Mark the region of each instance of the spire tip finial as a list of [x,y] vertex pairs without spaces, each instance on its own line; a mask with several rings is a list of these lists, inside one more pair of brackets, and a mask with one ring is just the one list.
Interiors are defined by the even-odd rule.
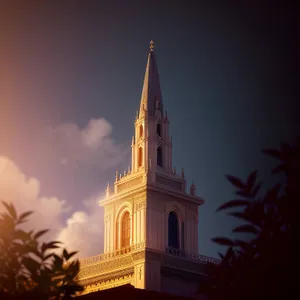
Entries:
[[154,42],[152,39],[150,42],[150,48],[149,46],[151,52],[152,50],[153,52],[154,46]]

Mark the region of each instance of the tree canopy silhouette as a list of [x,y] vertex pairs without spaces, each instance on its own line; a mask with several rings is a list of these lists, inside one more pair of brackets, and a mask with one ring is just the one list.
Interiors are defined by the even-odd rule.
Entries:
[[298,221],[300,194],[300,138],[293,144],[282,143],[279,150],[269,149],[262,152],[280,161],[279,165],[271,171],[275,174],[281,173],[282,179],[273,186],[262,196],[260,192],[262,183],[257,181],[257,171],[251,172],[246,181],[240,179],[231,175],[227,175],[227,179],[236,189],[236,198],[220,206],[217,211],[232,209],[229,215],[244,221],[244,224],[233,229],[232,232],[248,234],[248,238],[240,239],[231,239],[217,236],[213,241],[228,248],[225,255],[219,254],[221,258],[221,265],[210,265],[208,281],[200,287],[200,292],[206,294],[209,299],[254,299],[286,297],[296,286],[296,276],[293,272],[297,265],[297,256],[299,252],[299,238]]
[[44,242],[39,242],[39,238],[45,234],[49,230],[31,231],[27,232],[19,228],[22,223],[26,222],[28,217],[34,212],[28,211],[18,215],[14,206],[3,201],[2,203],[6,210],[0,216],[0,298],[9,299],[50,299],[52,300],[67,299],[83,289],[76,281],[76,277],[79,271],[79,260],[71,261],[71,259],[77,252],[68,252],[64,248],[61,255],[56,254],[54,249],[60,248],[58,241]]

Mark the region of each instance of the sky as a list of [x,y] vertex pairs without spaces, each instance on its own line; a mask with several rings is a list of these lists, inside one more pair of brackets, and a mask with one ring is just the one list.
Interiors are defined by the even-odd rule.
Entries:
[[139,105],[150,39],[154,39],[164,104],[168,112],[173,140],[173,162],[177,169],[184,167],[188,183],[196,182],[197,194],[206,201],[199,209],[199,253],[215,257],[222,248],[210,242],[212,237],[229,235],[235,223],[227,214],[214,212],[219,205],[234,198],[232,186],[225,180],[225,174],[231,174],[245,179],[253,169],[259,169],[260,178],[268,180],[273,161],[265,158],[261,153],[262,148],[278,147],[281,141],[291,142],[299,133],[299,42],[299,10],[292,7],[276,6],[270,1],[231,1],[227,4],[220,1],[132,1],[76,1],[0,1],[0,198],[14,203],[19,211],[36,210],[29,226],[40,229],[51,228],[47,238],[58,238],[69,248],[79,250],[82,257],[103,252],[103,210],[96,203],[103,195],[108,181],[114,180],[116,170],[122,171],[130,165],[130,147],[135,115]]

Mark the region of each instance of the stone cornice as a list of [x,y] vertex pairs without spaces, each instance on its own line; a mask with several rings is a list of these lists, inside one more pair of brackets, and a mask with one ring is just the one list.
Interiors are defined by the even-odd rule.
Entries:
[[129,267],[124,269],[107,273],[98,275],[88,278],[84,279],[80,279],[79,282],[82,285],[87,285],[94,284],[100,282],[114,279],[122,277],[128,275],[130,275],[134,273],[134,267]]
[[128,190],[121,193],[115,194],[107,198],[103,199],[98,202],[100,206],[103,206],[113,202],[117,200],[122,199],[122,200],[127,197],[131,197],[141,193],[144,192],[146,192],[147,186],[144,182],[143,184],[136,187],[137,188],[132,188]]
[[[113,270],[116,271],[130,265],[135,262],[141,259],[145,259],[145,249],[138,251],[134,251],[121,255],[116,256],[109,259],[100,260],[94,263],[88,264],[82,266],[78,275],[78,279],[81,280],[92,278],[95,276],[98,276],[98,274],[104,274],[109,273]],[[91,257],[96,259],[97,257]],[[101,258],[101,255],[98,256]]]
[[162,185],[161,186],[153,184],[147,183],[143,183],[143,184],[136,187],[123,192],[122,193],[113,195],[105,199],[99,201],[99,205],[102,206],[106,205],[120,199],[123,199],[127,197],[131,197],[135,195],[139,194],[143,192],[147,192],[147,190],[150,190],[169,195],[176,198],[181,200],[185,200],[188,202],[200,205],[204,204],[204,200],[201,198],[197,196],[193,196],[184,192],[174,190]]
[[204,200],[202,198],[195,196],[193,196],[183,192],[174,190],[172,189],[168,189],[168,188],[164,186],[160,186],[152,184],[148,184],[147,187],[150,190],[161,193],[166,194],[181,200],[185,200],[188,202],[200,205],[204,204]]

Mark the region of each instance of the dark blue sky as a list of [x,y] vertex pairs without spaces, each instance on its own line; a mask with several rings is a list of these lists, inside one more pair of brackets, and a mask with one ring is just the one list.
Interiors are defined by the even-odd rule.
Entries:
[[[275,147],[283,140],[290,141],[298,132],[296,126],[299,121],[299,111],[297,107],[299,75],[299,51],[297,25],[298,11],[270,5],[256,5],[257,1],[230,1],[230,5],[208,1],[74,1],[24,1],[17,5],[1,4],[0,32],[2,39],[0,78],[3,86],[0,96],[0,154],[5,155],[17,163],[26,175],[40,178],[42,192],[70,200],[76,207],[81,208],[82,199],[90,196],[104,187],[108,179],[114,180],[114,168],[99,171],[95,168],[81,169],[79,173],[63,173],[61,169],[50,167],[44,154],[39,152],[40,128],[73,122],[82,129],[91,118],[103,117],[111,124],[113,131],[112,135],[115,142],[129,148],[133,131],[134,116],[139,104],[149,42],[154,39],[165,109],[167,107],[173,138],[173,161],[178,170],[183,166],[189,183],[194,179],[198,195],[204,198],[205,204],[200,208],[199,243],[200,253],[215,256],[218,248],[210,242],[211,237],[229,234],[232,226],[231,218],[214,211],[222,203],[233,198],[232,188],[225,178],[226,173],[244,177],[255,168],[261,169],[261,177],[267,176],[269,167],[273,162],[265,159],[259,151],[265,147]],[[120,164],[126,167],[129,161]]]

